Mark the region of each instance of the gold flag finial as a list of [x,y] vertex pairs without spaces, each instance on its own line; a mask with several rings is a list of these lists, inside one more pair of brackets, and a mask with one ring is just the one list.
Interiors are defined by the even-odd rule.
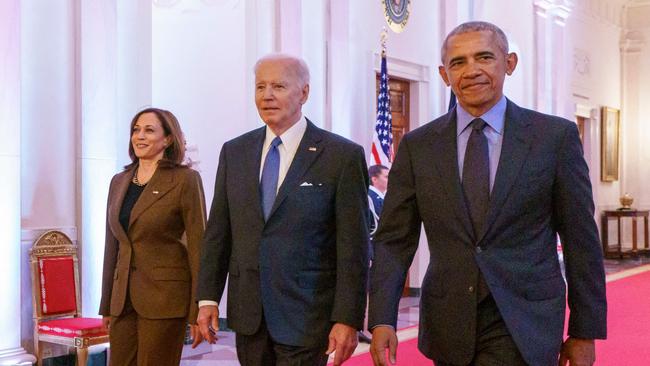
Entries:
[[388,29],[384,25],[380,34],[380,38],[381,50],[382,56],[385,56],[386,54],[386,44],[388,36]]

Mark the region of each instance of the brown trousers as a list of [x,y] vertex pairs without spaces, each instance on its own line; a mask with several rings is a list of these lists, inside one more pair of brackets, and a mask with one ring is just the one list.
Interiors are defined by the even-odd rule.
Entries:
[[187,322],[186,318],[160,319],[149,319],[139,316],[133,308],[128,297],[123,312],[119,317],[112,317],[109,334],[110,348],[110,366],[179,366]]

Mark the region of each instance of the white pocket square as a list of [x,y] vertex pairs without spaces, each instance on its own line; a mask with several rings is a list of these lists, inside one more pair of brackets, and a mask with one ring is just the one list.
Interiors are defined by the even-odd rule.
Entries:
[[308,187],[313,186],[313,184],[308,182],[304,182],[299,186],[304,187]]

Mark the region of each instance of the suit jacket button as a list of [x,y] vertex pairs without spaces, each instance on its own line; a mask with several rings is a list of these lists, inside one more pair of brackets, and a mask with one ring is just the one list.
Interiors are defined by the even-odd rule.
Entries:
[[476,253],[481,253],[483,249],[481,248],[483,247],[477,246],[476,247]]
[[469,286],[468,291],[469,293],[473,293],[474,291],[474,286]]

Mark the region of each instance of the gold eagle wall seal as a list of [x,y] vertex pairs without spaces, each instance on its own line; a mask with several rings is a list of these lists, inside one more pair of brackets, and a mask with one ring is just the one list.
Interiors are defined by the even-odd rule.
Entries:
[[388,25],[393,32],[399,33],[403,31],[406,26],[409,17],[410,11],[410,0],[382,0],[385,18]]

